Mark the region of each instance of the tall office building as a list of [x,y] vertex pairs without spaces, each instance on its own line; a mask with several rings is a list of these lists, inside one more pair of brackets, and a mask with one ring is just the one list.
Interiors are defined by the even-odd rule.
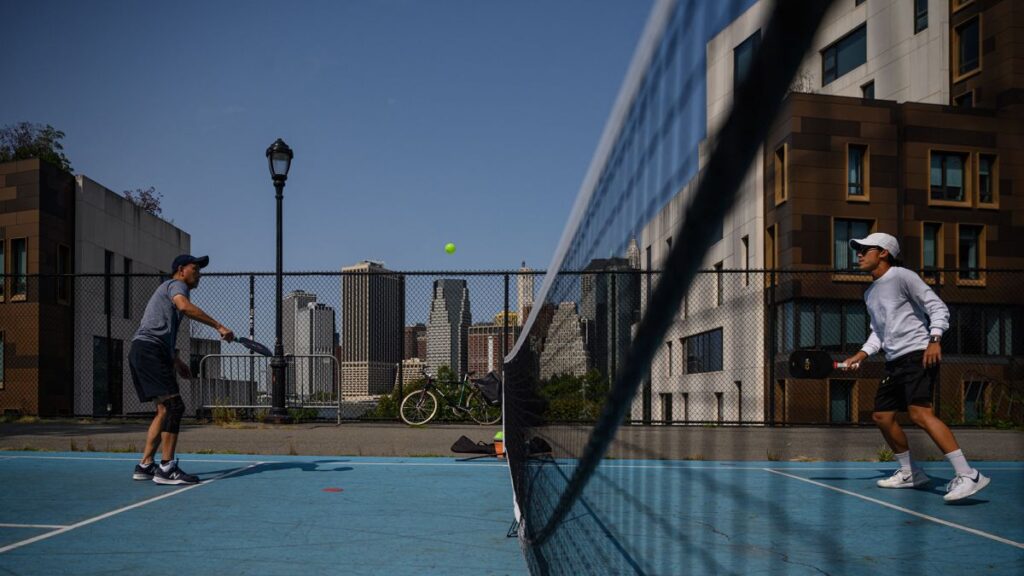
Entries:
[[306,309],[307,305],[317,301],[317,295],[301,290],[294,290],[285,295],[283,299],[282,324],[282,343],[285,355],[298,353],[296,350],[297,335],[296,330],[296,320],[299,314]]
[[593,259],[584,270],[591,273],[581,275],[581,307],[580,312],[586,337],[587,346],[593,366],[611,380],[623,362],[631,340],[631,325],[639,317],[640,303],[640,285],[639,270],[634,274],[629,260],[624,258]]
[[378,395],[390,393],[394,383],[398,364],[402,359],[402,343],[405,313],[404,292],[404,277],[391,272],[378,263],[366,261],[342,269],[342,319],[341,323],[342,365],[341,389],[343,397]]
[[545,380],[557,375],[565,374],[583,377],[592,365],[585,338],[584,323],[578,314],[575,302],[561,302],[554,312],[540,358],[540,379]]
[[534,284],[535,276],[531,273],[534,271],[527,267],[524,260],[517,276],[516,289],[518,316],[518,325],[521,327],[527,318],[527,309],[532,308],[534,297]]
[[433,295],[427,328],[427,367],[434,374],[440,366],[449,366],[459,379],[468,370],[468,335],[471,318],[470,304],[468,287],[465,280],[441,279],[434,282]]
[[293,361],[295,376],[293,389],[295,394],[306,402],[324,402],[334,398],[335,389],[334,382],[335,375],[333,362],[328,358],[320,358],[311,356],[331,356],[334,348],[335,310],[326,304],[310,302],[295,315],[295,357]]

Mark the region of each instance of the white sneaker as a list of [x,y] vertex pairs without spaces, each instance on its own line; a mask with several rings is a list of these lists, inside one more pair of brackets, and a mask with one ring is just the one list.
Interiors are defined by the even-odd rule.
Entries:
[[911,473],[906,472],[901,469],[897,469],[890,477],[876,481],[876,485],[882,488],[915,488],[926,485],[930,482],[930,478],[920,469],[914,469]]
[[946,486],[947,492],[943,499],[947,502],[957,501],[971,496],[984,488],[990,483],[990,479],[976,470],[974,476],[958,475],[951,480]]

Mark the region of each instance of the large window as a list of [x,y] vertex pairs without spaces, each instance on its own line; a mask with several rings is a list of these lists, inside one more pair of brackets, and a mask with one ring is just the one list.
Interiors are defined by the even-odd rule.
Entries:
[[673,376],[674,369],[673,362],[674,364],[673,351],[673,341],[666,341],[667,348],[666,352],[668,361],[668,376]]
[[974,18],[954,28],[954,69],[956,77],[964,76],[980,69],[980,18]]
[[734,49],[734,92],[746,77],[752,65],[755,54],[760,44],[761,34],[759,29]]
[[987,205],[995,208],[998,204],[998,178],[997,157],[989,154],[978,154],[978,201],[979,205]]
[[12,276],[12,300],[24,300],[27,295],[27,240],[24,238],[16,238],[11,240],[11,267],[10,272]]
[[926,29],[928,25],[928,0],[914,0],[914,33],[916,34]]
[[1021,328],[1021,324],[1024,319],[1024,309],[993,306],[950,304],[950,327],[943,336],[942,346],[944,354],[1003,356],[1012,356],[1024,353],[1024,332]]
[[943,267],[942,223],[926,222],[923,223],[922,246],[922,260],[923,276],[925,280],[930,282],[941,281],[939,270]]
[[662,421],[667,424],[673,421],[673,416],[672,393],[661,393],[660,395],[662,411]]
[[966,175],[968,154],[956,152],[950,152],[932,151],[930,157],[930,199],[934,201],[963,203],[967,200]]
[[962,281],[983,281],[983,274],[982,270],[985,266],[985,228],[981,225],[958,224],[958,241],[957,245],[958,255],[958,279]]
[[826,85],[858,67],[866,62],[866,25],[863,25],[836,42],[821,52],[822,62],[822,86]]
[[723,369],[723,330],[719,328],[710,331],[687,337],[684,341],[684,352],[686,360],[686,374],[692,374],[719,371]]
[[863,145],[849,144],[847,151],[847,194],[850,199],[868,199],[867,173],[868,159],[868,147]]
[[869,318],[863,301],[821,301],[799,300],[784,303],[776,308],[778,339],[778,345],[781,352],[787,353],[799,348],[823,349],[832,352],[854,353],[867,341],[869,330]]
[[836,218],[833,224],[834,229],[833,234],[833,267],[837,270],[842,270],[852,272],[859,272],[858,263],[855,251],[849,245],[850,239],[863,238],[870,234],[873,222],[866,220],[842,219]]

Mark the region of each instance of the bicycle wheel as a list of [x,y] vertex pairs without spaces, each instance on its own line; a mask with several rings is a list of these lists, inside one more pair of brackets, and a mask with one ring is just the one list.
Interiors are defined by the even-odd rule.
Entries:
[[422,389],[411,392],[404,397],[400,405],[400,416],[403,421],[410,425],[422,425],[427,423],[434,418],[438,409],[438,401],[434,393],[426,389]]
[[468,413],[472,420],[482,425],[489,425],[494,424],[500,421],[502,416],[502,409],[500,405],[495,406],[487,402],[478,389],[475,389],[468,394],[467,403]]

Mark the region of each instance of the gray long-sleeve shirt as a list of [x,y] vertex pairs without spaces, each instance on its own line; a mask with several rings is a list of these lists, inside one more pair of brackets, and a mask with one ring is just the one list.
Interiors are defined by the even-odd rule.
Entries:
[[892,267],[872,283],[865,293],[865,301],[870,320],[871,334],[861,349],[869,356],[880,350],[884,351],[887,360],[892,360],[905,354],[927,348],[930,335],[942,335],[949,327],[949,309],[928,285],[916,273],[901,267]]

